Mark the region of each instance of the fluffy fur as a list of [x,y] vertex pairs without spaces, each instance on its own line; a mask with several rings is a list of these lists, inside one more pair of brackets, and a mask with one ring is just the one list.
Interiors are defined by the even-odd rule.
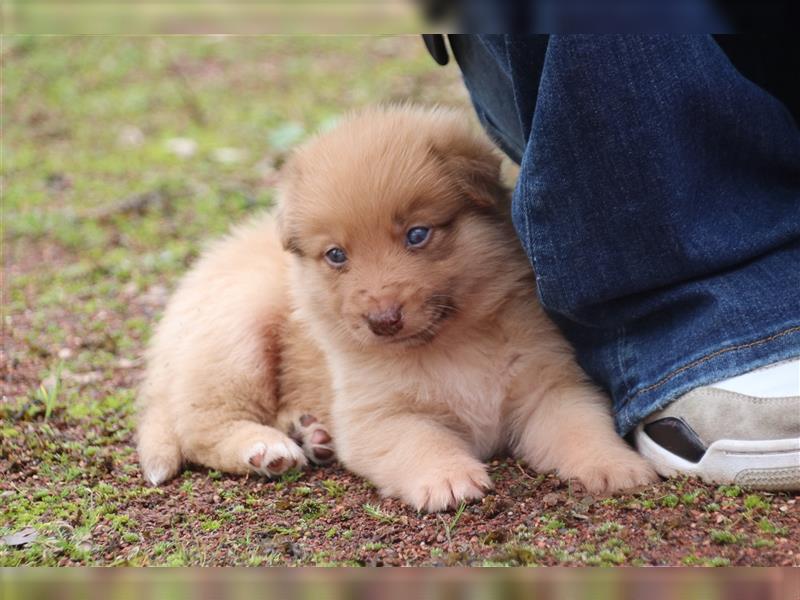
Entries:
[[[592,492],[607,492],[652,481],[656,474],[614,431],[607,398],[587,379],[574,360],[571,349],[537,302],[534,276],[509,223],[507,193],[499,183],[499,160],[488,141],[465,126],[461,115],[449,111],[403,107],[365,111],[303,145],[287,164],[277,216],[260,216],[211,247],[184,279],[169,304],[150,347],[147,375],[140,396],[139,454],[145,476],[155,485],[175,475],[185,460],[232,473],[278,474],[294,466],[330,460],[333,449],[346,467],[372,481],[384,494],[398,497],[419,509],[435,512],[481,496],[492,486],[483,461],[506,448],[537,470],[556,469],[562,478],[577,478]],[[417,225],[431,228],[430,238],[420,247],[408,247],[407,231]],[[325,252],[340,247],[348,259],[341,265],[330,264]],[[369,325],[374,317],[391,327]]]

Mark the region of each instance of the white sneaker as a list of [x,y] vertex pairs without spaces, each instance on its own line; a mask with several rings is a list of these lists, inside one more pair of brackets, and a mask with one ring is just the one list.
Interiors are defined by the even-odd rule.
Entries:
[[800,490],[800,358],[777,364],[717,383],[695,389],[679,398],[663,410],[651,415],[636,429],[635,438],[638,451],[652,463],[657,472],[666,477],[681,474],[697,476],[707,482],[733,484],[764,490]]

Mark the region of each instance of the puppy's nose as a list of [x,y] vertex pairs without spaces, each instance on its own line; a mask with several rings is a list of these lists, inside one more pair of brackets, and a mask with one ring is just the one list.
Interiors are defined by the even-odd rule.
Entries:
[[399,305],[394,305],[384,310],[366,313],[365,318],[370,329],[375,334],[381,336],[392,336],[399,332],[403,327],[403,317],[401,309]]

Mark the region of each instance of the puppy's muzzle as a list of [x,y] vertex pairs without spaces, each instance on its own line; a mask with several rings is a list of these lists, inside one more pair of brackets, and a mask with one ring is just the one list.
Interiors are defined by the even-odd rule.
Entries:
[[403,329],[403,315],[400,306],[395,305],[383,311],[366,313],[365,318],[369,328],[375,335],[382,336],[393,336]]

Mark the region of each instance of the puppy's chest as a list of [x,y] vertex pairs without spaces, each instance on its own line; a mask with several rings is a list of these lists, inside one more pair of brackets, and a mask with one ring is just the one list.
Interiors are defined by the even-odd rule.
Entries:
[[474,451],[483,458],[487,458],[504,447],[507,442],[504,425],[507,402],[519,361],[519,354],[506,348],[501,347],[492,352],[476,352],[459,357],[440,367],[439,377],[435,379],[435,400],[446,403],[450,411],[469,433]]

